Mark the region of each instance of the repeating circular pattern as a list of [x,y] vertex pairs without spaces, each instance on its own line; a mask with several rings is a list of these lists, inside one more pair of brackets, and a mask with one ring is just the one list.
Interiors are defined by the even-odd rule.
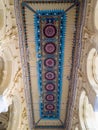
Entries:
[[43,30],[44,35],[48,38],[51,38],[55,36],[57,32],[57,30],[55,26],[51,24],[52,25],[46,25]]
[[50,71],[45,73],[45,77],[47,80],[51,80],[55,79],[55,73]]
[[54,110],[55,108],[56,107],[52,104],[48,104],[44,107],[48,110]]
[[56,63],[55,60],[56,59],[50,58],[46,59],[44,62],[45,66],[50,67],[54,67]]
[[47,83],[45,87],[47,91],[51,91],[55,90],[55,85],[52,83],[48,83],[48,85]]
[[44,47],[44,51],[49,54],[51,54],[55,53],[56,49],[56,45],[52,42],[47,42],[49,43],[46,43]]
[[49,94],[47,95],[46,95],[45,99],[48,101],[54,101],[54,95],[53,94]]

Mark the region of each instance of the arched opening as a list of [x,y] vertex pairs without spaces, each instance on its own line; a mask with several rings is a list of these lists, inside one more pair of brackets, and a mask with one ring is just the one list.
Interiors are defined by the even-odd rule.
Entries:
[[97,50],[94,55],[93,64],[93,73],[95,82],[98,83],[98,55]]
[[97,120],[98,121],[96,118],[96,114],[93,109],[91,104],[90,104],[87,96],[85,91],[84,90],[81,94],[79,104],[79,113],[81,128],[83,130],[97,130],[98,128]]
[[12,58],[11,51],[9,47],[5,47],[2,43],[2,46],[0,46],[0,95],[2,95],[4,91],[5,91],[9,84],[11,80],[12,72]]
[[88,55],[87,62],[87,73],[88,79],[91,85],[96,93],[97,95],[98,93],[98,53],[96,49],[94,48],[92,48],[89,53]]
[[4,96],[2,95],[0,95],[0,106],[3,106],[1,107],[0,108],[0,113],[5,112],[9,111],[8,110],[8,104]]

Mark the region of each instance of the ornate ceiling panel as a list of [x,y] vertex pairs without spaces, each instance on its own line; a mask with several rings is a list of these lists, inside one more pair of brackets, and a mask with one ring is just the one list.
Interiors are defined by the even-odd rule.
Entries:
[[20,33],[22,41],[20,48],[24,49],[21,52],[23,63],[23,71],[25,80],[25,86],[26,96],[29,112],[29,118],[33,123],[33,127],[38,128],[66,128],[66,117],[68,110],[68,99],[70,79],[71,72],[72,66],[73,49],[75,45],[76,34],[77,30],[77,26],[79,13],[80,3],[78,0],[65,0],[59,1],[61,0],[55,1],[56,0],[51,1],[39,0],[32,0],[25,1],[17,3],[17,10],[20,5],[20,10],[18,15],[20,20]]

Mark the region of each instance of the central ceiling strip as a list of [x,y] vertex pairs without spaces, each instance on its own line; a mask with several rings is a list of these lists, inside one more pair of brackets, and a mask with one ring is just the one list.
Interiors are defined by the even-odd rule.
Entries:
[[40,104],[40,117],[43,119],[58,119],[60,114],[60,106],[62,90],[62,86],[63,68],[64,57],[65,43],[65,35],[66,15],[64,10],[44,10],[42,11],[37,11],[37,14],[39,14],[39,15],[35,15],[35,24],[36,42],[36,50],[38,61],[37,60],[38,72],[38,81],[40,92],[41,99]]

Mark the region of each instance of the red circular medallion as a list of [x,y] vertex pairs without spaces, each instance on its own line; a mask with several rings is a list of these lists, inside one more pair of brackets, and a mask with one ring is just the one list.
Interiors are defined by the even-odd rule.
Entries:
[[53,25],[46,25],[43,30],[44,35],[48,38],[51,38],[55,36],[57,32],[57,30],[55,26]]
[[50,67],[54,67],[55,65],[55,60],[53,58],[49,58],[44,61],[45,66]]
[[45,95],[47,96],[45,97],[47,101],[54,101],[54,95],[50,94],[47,94],[49,95]]
[[45,77],[47,80],[51,80],[55,79],[55,73],[50,71],[45,73]]
[[44,47],[44,51],[49,54],[51,54],[55,53],[56,49],[56,45],[54,43],[50,42],[48,43],[46,43]]
[[48,85],[47,83],[45,87],[47,91],[53,91],[55,89],[55,85],[52,83],[48,83]]
[[44,107],[48,110],[54,110],[55,108],[56,107],[52,104],[48,104]]

